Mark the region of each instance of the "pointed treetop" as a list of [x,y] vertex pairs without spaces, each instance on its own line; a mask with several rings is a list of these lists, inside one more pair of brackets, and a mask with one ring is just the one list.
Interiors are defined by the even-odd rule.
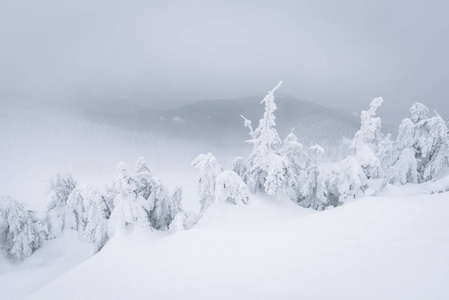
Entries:
[[268,91],[268,93],[261,102],[262,103],[266,102],[270,97],[274,97],[274,92],[282,85],[283,81],[281,81],[270,91]]

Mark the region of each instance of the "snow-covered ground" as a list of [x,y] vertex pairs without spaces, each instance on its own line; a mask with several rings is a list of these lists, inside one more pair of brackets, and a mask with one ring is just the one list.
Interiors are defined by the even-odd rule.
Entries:
[[[136,232],[114,237],[101,252],[30,295],[28,299],[238,299],[447,299],[449,295],[449,217],[449,194],[422,195],[420,186],[408,185],[403,187],[390,187],[390,192],[380,196],[365,198],[322,212],[301,208],[285,198],[275,199],[262,195],[253,196],[249,205],[214,204],[197,226],[190,230],[172,234]],[[0,275],[0,289],[6,297],[1,299],[18,299],[49,282],[62,269],[68,270],[74,263],[73,255],[60,257],[66,265],[55,271],[46,265]],[[40,253],[52,248],[47,244],[23,264],[38,259]],[[80,248],[72,247],[67,252],[77,252]]]
[[35,251],[32,256],[23,262],[19,263],[13,263],[0,256],[0,281],[1,299],[22,299],[26,296],[48,284],[69,270],[78,265],[87,259],[92,255],[92,249],[90,245],[80,242],[77,233],[73,231],[68,231],[61,238],[45,242],[45,246]]

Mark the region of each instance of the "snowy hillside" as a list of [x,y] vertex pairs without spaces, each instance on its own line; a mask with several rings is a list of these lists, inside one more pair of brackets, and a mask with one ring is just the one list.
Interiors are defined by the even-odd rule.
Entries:
[[[449,227],[447,194],[421,196],[416,193],[421,191],[412,185],[403,187],[391,187],[391,194],[363,199],[320,213],[299,207],[285,198],[277,200],[261,195],[253,196],[248,206],[235,206],[228,204],[214,205],[196,228],[167,236],[161,233],[137,233],[115,237],[100,253],[26,299],[267,299],[446,299],[449,295],[447,280],[449,273]],[[18,293],[11,287],[2,285],[1,290]],[[43,269],[35,271],[42,275],[47,271]],[[0,276],[0,284],[7,282]]]

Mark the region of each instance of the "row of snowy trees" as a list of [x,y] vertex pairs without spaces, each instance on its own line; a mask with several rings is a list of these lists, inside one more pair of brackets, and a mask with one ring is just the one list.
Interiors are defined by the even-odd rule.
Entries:
[[8,257],[19,260],[30,256],[33,251],[42,245],[44,241],[60,237],[65,229],[77,230],[81,239],[92,244],[94,253],[98,252],[116,232],[137,227],[149,230],[175,231],[191,227],[196,221],[196,216],[183,210],[181,203],[182,197],[182,190],[178,188],[171,194],[158,178],[151,174],[143,157],[137,160],[137,173],[129,174],[124,163],[120,163],[117,168],[118,177],[115,183],[103,194],[88,184],[79,186],[70,174],[58,175],[50,181],[49,192],[51,196],[51,200],[45,212],[40,214],[27,209],[23,204],[9,197],[0,197],[0,242],[1,250],[5,252]]
[[[404,119],[399,128],[397,139],[393,141],[390,134],[384,135],[381,131],[381,119],[375,114],[383,102],[383,98],[375,98],[371,103],[369,109],[361,112],[361,126],[354,136],[350,145],[351,154],[341,161],[331,164],[324,168],[321,163],[325,150],[317,144],[306,150],[292,131],[282,142],[276,130],[276,118],[274,114],[277,108],[275,101],[274,92],[282,85],[281,81],[275,88],[270,91],[261,102],[265,107],[265,112],[256,129],[252,128],[252,122],[243,116],[244,124],[249,130],[250,138],[247,142],[252,145],[252,150],[248,157],[236,157],[233,161],[233,173],[226,173],[232,177],[235,185],[231,190],[239,186],[245,198],[246,191],[240,181],[244,182],[251,193],[264,192],[270,195],[286,194],[301,206],[322,210],[330,206],[337,206],[347,201],[364,195],[367,190],[377,191],[386,187],[388,183],[394,184],[419,183],[436,179],[445,167],[449,166],[449,142],[447,125],[439,114],[429,117],[429,110],[421,103],[414,104],[411,109],[411,118]],[[216,187],[221,169],[213,155],[198,157],[194,164],[200,171],[200,197],[204,208],[216,199]]]

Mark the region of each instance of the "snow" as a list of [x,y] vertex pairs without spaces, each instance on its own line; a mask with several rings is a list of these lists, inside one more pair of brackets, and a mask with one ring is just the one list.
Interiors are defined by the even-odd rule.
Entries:
[[77,233],[73,231],[68,231],[60,238],[48,241],[40,248],[35,251],[32,256],[21,263],[13,263],[0,256],[0,283],[1,299],[5,300],[22,299],[28,295],[53,281],[60,276],[90,257],[92,253],[92,246],[85,243],[80,242]]
[[[339,207],[320,212],[299,207],[284,196],[277,199],[260,194],[253,195],[249,205],[236,206],[228,203],[213,203],[195,228],[169,235],[160,232],[124,234],[114,237],[98,254],[31,295],[29,299],[260,299],[447,299],[449,295],[449,230],[447,194],[422,195],[422,186],[407,185],[402,187],[392,186],[381,196],[364,198]],[[5,280],[0,280],[2,291]]]

